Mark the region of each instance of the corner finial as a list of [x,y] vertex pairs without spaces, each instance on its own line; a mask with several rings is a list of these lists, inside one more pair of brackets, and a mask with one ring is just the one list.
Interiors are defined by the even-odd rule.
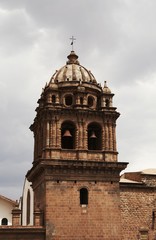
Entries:
[[75,39],[73,35],[70,39],[71,40],[72,52],[74,49],[74,42],[76,39],[76,37]]
[[104,87],[107,87],[107,81],[104,81]]
[[111,93],[111,91],[108,87],[107,85],[107,81],[104,81],[104,83],[103,92],[109,94],[107,93]]

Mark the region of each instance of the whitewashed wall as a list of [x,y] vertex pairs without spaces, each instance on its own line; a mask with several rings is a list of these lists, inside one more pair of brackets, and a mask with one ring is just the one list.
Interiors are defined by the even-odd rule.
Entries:
[[22,203],[21,201],[22,217],[22,225],[25,226],[27,225],[27,196],[29,190],[30,192],[30,224],[28,225],[33,225],[34,223],[34,196],[33,190],[31,186],[31,182],[29,182],[26,178],[25,180],[23,190]]
[[8,225],[12,225],[12,210],[14,205],[13,203],[8,201],[4,198],[4,199],[0,197],[0,224],[1,226],[2,219],[5,218],[8,220]]

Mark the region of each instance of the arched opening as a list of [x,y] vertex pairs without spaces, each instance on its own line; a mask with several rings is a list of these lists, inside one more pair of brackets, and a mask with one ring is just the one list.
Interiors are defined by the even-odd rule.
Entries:
[[92,123],[88,125],[88,150],[101,150],[102,140],[102,133],[101,126],[95,123]]
[[110,106],[110,102],[109,99],[106,99],[105,102],[106,103],[106,107],[109,107]]
[[73,103],[73,96],[71,95],[66,95],[65,98],[65,105],[67,106],[71,106]]
[[75,147],[75,127],[73,123],[71,122],[65,122],[62,124],[61,131],[61,145],[62,149],[74,149]]
[[80,204],[83,205],[88,205],[88,190],[85,188],[81,188],[80,191]]
[[80,104],[83,105],[83,97],[80,97]]
[[91,107],[93,106],[94,102],[94,98],[90,96],[88,98],[88,106]]
[[8,219],[7,218],[3,218],[1,221],[1,225],[8,225]]
[[27,225],[31,224],[30,223],[30,192],[28,189],[27,196]]
[[53,104],[56,103],[56,96],[54,95],[52,95],[52,102]]

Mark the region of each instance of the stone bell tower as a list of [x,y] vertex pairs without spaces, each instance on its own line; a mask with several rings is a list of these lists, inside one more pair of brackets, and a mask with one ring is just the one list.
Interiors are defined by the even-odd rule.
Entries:
[[89,239],[98,240],[102,239],[109,240],[121,240],[120,208],[119,189],[119,173],[126,167],[126,163],[117,162],[116,135],[116,120],[120,116],[113,104],[113,95],[107,86],[105,81],[103,89],[96,80],[92,73],[79,64],[78,57],[73,50],[68,57],[67,64],[55,72],[50,81],[45,87],[38,102],[37,113],[33,123],[30,128],[34,135],[34,157],[33,166],[27,174],[27,178],[31,181],[34,192],[34,209],[42,211],[43,215],[41,224],[46,227],[46,239],[63,240],[72,240]]

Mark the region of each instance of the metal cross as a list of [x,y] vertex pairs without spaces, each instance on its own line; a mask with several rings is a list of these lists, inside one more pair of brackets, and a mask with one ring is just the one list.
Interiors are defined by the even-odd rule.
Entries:
[[76,39],[76,37],[75,39],[73,35],[70,39],[71,40],[72,50],[73,51],[74,42]]

